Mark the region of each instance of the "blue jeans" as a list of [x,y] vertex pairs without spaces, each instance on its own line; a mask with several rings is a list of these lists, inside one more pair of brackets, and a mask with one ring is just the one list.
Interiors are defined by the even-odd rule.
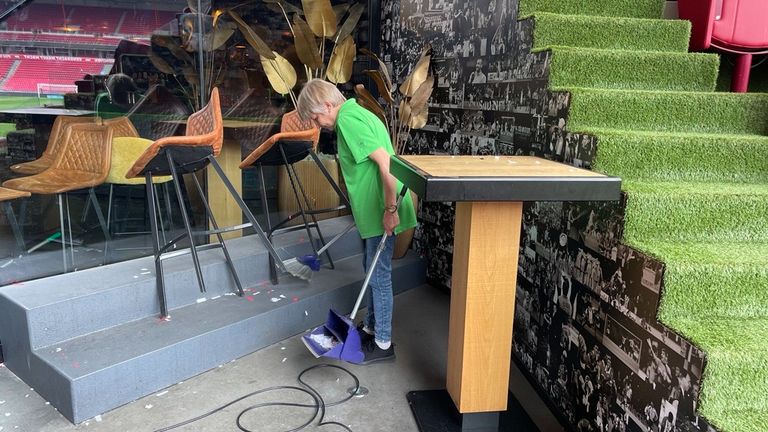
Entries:
[[[391,338],[391,325],[393,305],[393,295],[391,278],[393,249],[396,235],[388,236],[383,250],[370,280],[366,295],[368,302],[367,314],[364,321],[365,325],[370,329],[375,329],[375,339],[380,342],[389,342]],[[376,250],[381,240],[381,236],[364,239],[365,252],[363,258],[363,266],[366,274],[375,255]]]

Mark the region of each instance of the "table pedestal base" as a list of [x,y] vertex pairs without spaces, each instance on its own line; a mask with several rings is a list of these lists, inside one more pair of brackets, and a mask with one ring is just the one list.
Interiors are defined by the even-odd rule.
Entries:
[[450,396],[446,390],[428,390],[424,391],[412,391],[407,394],[407,398],[420,432],[540,432],[511,393],[508,397],[509,403],[506,412],[496,412],[460,414],[457,410]]

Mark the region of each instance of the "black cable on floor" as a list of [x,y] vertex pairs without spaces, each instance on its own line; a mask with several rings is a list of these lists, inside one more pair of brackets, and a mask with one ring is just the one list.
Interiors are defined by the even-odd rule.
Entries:
[[[319,364],[303,370],[298,376],[298,381],[305,388],[293,386],[275,386],[262,389],[247,394],[197,417],[154,431],[155,432],[164,432],[190,424],[214,414],[240,401],[256,395],[278,390],[292,390],[308,394],[313,400],[315,404],[303,404],[287,402],[267,402],[250,406],[240,412],[236,420],[237,427],[244,432],[255,432],[242,425],[242,417],[249,412],[260,408],[280,406],[307,408],[313,408],[314,412],[311,418],[299,427],[284,432],[297,432],[312,424],[318,416],[317,426],[336,425],[349,432],[353,432],[349,427],[341,423],[333,421],[323,422],[327,407],[337,406],[348,401],[357,394],[360,388],[360,383],[358,378],[348,370],[339,366],[328,364]],[[303,376],[308,372],[320,368],[333,368],[341,370],[350,376],[355,382],[354,391],[348,396],[338,401],[326,403],[318,391],[303,380]]]

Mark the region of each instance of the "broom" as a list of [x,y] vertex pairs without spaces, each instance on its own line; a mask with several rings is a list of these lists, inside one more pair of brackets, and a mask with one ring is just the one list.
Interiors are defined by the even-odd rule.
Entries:
[[314,254],[310,254],[299,257],[293,258],[283,261],[286,271],[295,276],[308,281],[311,280],[312,274],[314,272],[319,271],[321,263],[319,258],[326,250],[355,226],[354,222],[352,222],[340,233],[333,238]]
[[[321,263],[319,257],[336,241],[353,228],[354,222],[348,226],[338,235],[314,254],[305,255],[284,261],[283,263],[291,274],[306,280],[310,281],[313,272],[319,271]],[[399,208],[400,205],[404,196],[407,191],[407,187],[404,185],[395,205]]]

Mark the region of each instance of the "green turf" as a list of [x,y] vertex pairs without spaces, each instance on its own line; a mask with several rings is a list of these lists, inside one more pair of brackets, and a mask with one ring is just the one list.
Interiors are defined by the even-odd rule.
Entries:
[[519,18],[523,18],[539,12],[546,12],[575,15],[610,16],[645,18],[661,18],[663,10],[664,0],[526,0],[520,2],[519,11]]
[[572,131],[579,131],[591,128],[599,128],[652,131],[690,132],[725,134],[751,134],[764,135],[768,130],[768,94],[748,94],[614,90],[574,88],[570,90],[572,95],[567,128]]
[[613,50],[603,50],[588,48],[553,47],[550,74],[550,88],[588,87],[590,88],[644,90],[714,91],[717,75],[719,60],[718,55],[660,52],[640,52]]
[[669,20],[573,15],[565,15],[537,12],[535,16],[534,43],[534,51],[559,46],[564,46],[603,49],[675,52],[685,53],[688,49],[687,39],[690,32],[690,22],[682,20]]
[[689,243],[655,241],[647,243],[641,242],[632,244],[633,247],[650,254],[665,263],[664,289],[659,310],[659,319],[667,324],[679,319],[692,319],[703,316],[715,318],[756,318],[764,316],[768,306],[768,268],[764,265],[768,257],[768,243],[743,242],[739,243],[714,242],[704,243]]
[[[703,349],[708,354],[701,394],[701,403],[702,411],[716,413],[737,409],[768,412],[768,400],[765,396],[768,391],[768,343],[768,319],[677,319],[673,324],[681,334]],[[730,431],[757,430],[753,424],[718,424],[716,418],[711,418],[721,429]]]
[[708,241],[733,241],[768,240],[768,184],[746,184],[675,182],[641,182],[625,181],[623,187],[629,194],[627,202],[624,236],[628,242],[657,240],[664,241],[673,240],[685,242]]
[[[622,177],[627,197],[623,242],[666,263],[658,317],[666,325],[688,338],[708,355],[698,412],[723,432],[768,432],[768,216],[768,105],[768,94],[713,94],[716,62],[701,56],[682,54],[687,46],[688,22],[666,20],[639,20],[614,17],[660,17],[661,2],[621,0],[522,0],[520,10],[523,15],[534,15],[534,50],[552,49],[549,88],[572,92],[566,130],[590,133],[598,137],[595,170]],[[727,73],[730,65],[726,57],[720,69]],[[612,50],[598,53],[587,49]],[[662,54],[648,51],[671,51]]]
[[591,129],[587,132],[598,136],[598,150],[593,168],[597,171],[614,176],[636,180],[662,181],[741,182],[768,182],[768,137],[756,135],[727,135],[634,131],[599,129]]

